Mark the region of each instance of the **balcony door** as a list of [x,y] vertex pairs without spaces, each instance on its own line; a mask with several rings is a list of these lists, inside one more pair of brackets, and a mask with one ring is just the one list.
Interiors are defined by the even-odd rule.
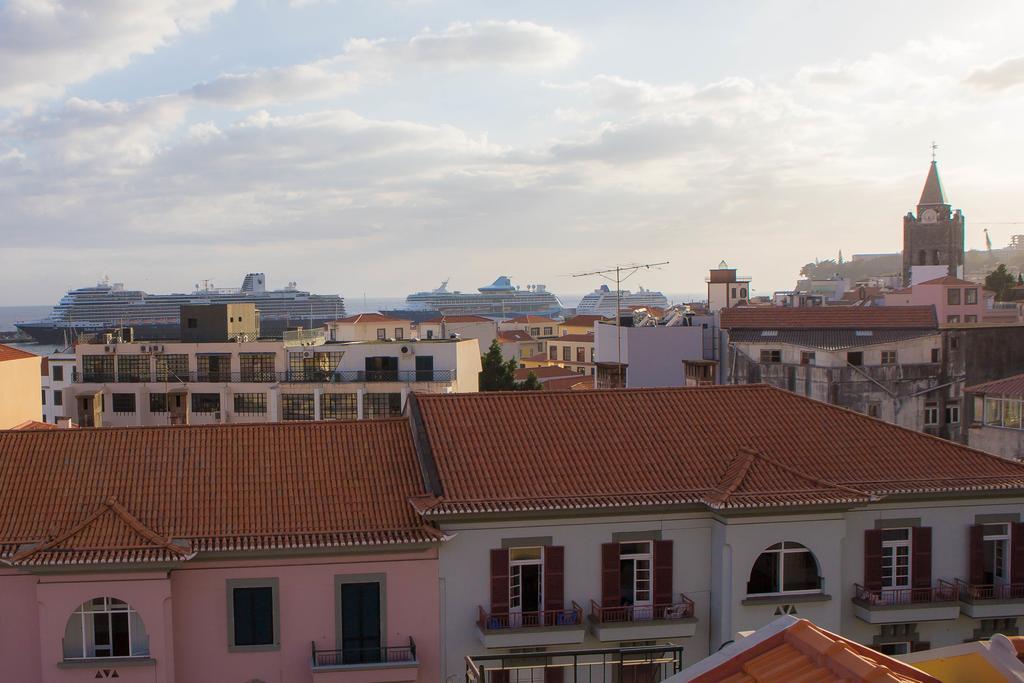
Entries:
[[622,606],[633,606],[633,620],[639,620],[653,618],[652,599],[652,545],[650,541],[622,543],[620,547],[620,593]]
[[911,589],[911,564],[912,560],[911,545],[911,528],[896,528],[882,530],[882,564],[881,569],[882,589]]
[[1010,570],[1009,563],[1010,552],[1009,554],[1010,537],[1008,524],[984,524],[983,529],[983,562],[984,584],[996,586],[1009,583]]
[[434,356],[416,356],[415,364],[416,370],[416,381],[420,382],[429,381],[433,381],[434,369]]
[[509,552],[509,626],[514,627],[539,625],[543,605],[543,547],[512,548]]
[[341,584],[340,596],[342,663],[347,664],[382,662],[381,622],[381,606],[380,583],[376,582]]

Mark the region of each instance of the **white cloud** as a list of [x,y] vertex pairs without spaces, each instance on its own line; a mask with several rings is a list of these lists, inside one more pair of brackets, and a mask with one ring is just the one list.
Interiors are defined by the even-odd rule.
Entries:
[[361,76],[356,72],[342,70],[338,58],[297,65],[257,70],[246,73],[223,75],[209,82],[199,84],[190,89],[189,94],[199,100],[241,108],[265,106],[278,102],[292,102],[316,99],[330,99],[357,91],[361,83]]
[[426,29],[409,40],[384,39],[380,40],[356,39],[348,41],[345,48],[345,55],[364,62],[381,60],[387,63],[403,63],[423,65],[466,66],[495,65],[509,67],[559,66],[568,63],[577,56],[581,48],[579,41],[572,36],[551,27],[525,21],[499,21],[490,20],[471,23],[457,22],[438,32]]
[[966,84],[981,90],[996,92],[1012,88],[1024,83],[1024,56],[1006,59],[988,67],[975,68],[965,79]]
[[42,100],[60,96],[68,85],[81,82],[107,70],[124,67],[135,55],[150,53],[185,32],[199,29],[214,13],[231,8],[232,0],[9,0],[0,5],[0,97],[0,108],[29,107]]

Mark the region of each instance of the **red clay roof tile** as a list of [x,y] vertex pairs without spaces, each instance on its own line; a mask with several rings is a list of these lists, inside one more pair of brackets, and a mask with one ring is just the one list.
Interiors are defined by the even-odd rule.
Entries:
[[1024,397],[1024,373],[1012,376],[979,384],[964,389],[964,392],[1002,396],[1005,397]]
[[[444,492],[431,506],[435,514],[530,509],[556,509],[691,504],[714,508],[748,508],[811,504],[864,502],[882,496],[912,493],[1024,489],[1024,465],[763,385],[671,389],[514,392],[441,395],[415,394],[414,408],[421,413]],[[751,459],[741,473],[736,457]]]
[[936,314],[933,306],[887,306],[847,307],[789,307],[772,306],[768,307],[738,307],[723,309],[721,313],[721,328],[808,329],[826,328],[835,329],[874,329],[885,328],[902,329],[937,328]]
[[12,360],[17,360],[27,358],[39,358],[36,355],[14,347],[2,344],[0,344],[0,362]]
[[75,562],[96,561],[139,549],[137,540],[112,518],[95,516],[111,498],[155,537],[188,541],[195,551],[356,546],[427,541],[436,538],[436,531],[425,527],[406,499],[424,493],[409,427],[407,419],[369,421],[23,431],[0,431],[0,501],[0,547],[71,541],[58,543],[61,554],[78,551]]

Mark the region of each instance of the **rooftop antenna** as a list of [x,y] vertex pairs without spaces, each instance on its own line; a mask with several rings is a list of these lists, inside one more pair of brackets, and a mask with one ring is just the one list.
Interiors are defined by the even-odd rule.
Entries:
[[932,162],[934,163],[936,160],[936,151],[939,147],[935,141],[933,140],[931,144],[931,148]]
[[[614,281],[616,285],[616,324],[617,346],[617,360],[619,379],[623,377],[621,367],[621,282],[627,279],[641,269],[648,269],[669,264],[667,262],[662,262],[643,264],[621,264],[609,269],[572,274],[573,277],[597,276],[610,281]],[[610,276],[614,272],[614,280]],[[624,277],[622,271],[626,271]]]

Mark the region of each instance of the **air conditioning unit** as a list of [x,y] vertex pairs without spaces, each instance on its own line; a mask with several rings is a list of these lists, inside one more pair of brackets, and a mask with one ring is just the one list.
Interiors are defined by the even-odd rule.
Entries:
[[104,347],[104,351],[108,353],[114,352],[115,348],[114,346],[109,346],[109,345]]
[[311,358],[313,358],[313,352],[309,351],[303,351],[302,354],[302,358],[306,359]]
[[401,347],[401,352],[404,354],[409,354],[413,352],[412,348],[408,346],[405,346]]

